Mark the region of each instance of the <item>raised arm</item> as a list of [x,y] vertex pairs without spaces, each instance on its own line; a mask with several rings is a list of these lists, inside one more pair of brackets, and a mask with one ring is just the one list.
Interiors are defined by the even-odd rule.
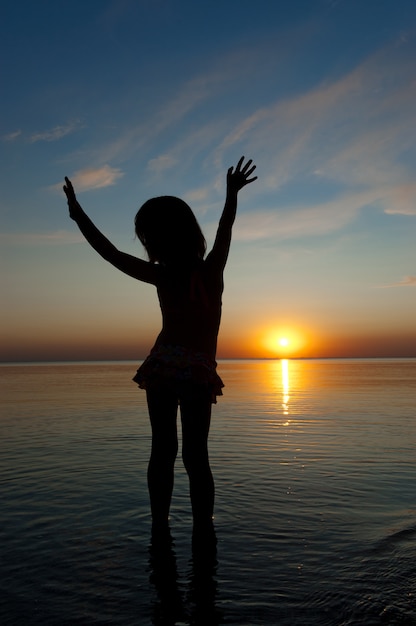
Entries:
[[80,230],[88,242],[104,259],[123,272],[139,280],[150,283],[156,283],[157,279],[157,266],[128,254],[120,251],[101,233],[86,214],[78,202],[71,181],[65,176],[65,184],[63,189],[67,197],[70,217],[76,222]]
[[250,178],[256,167],[250,158],[243,166],[244,160],[244,156],[240,158],[236,167],[229,167],[227,174],[227,187],[225,205],[220,220],[213,248],[209,255],[211,261],[218,265],[223,269],[225,266],[228,256],[231,241],[232,229],[235,219],[237,207],[237,200],[238,192],[245,186],[255,181],[257,176]]

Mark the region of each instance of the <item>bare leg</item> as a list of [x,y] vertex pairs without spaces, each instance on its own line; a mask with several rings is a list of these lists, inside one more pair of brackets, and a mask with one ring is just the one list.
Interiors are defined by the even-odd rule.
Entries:
[[181,398],[182,441],[183,445],[182,450],[183,461],[189,478],[192,509],[194,521],[194,525],[212,526],[214,503],[214,483],[209,463],[208,448],[208,437],[211,415],[211,396],[205,392],[196,391]]
[[153,523],[154,527],[167,527],[174,480],[174,465],[178,449],[177,428],[176,420],[177,416],[177,397],[165,389],[155,390],[147,390],[147,400],[152,432],[152,446],[151,455],[148,467],[148,485]]

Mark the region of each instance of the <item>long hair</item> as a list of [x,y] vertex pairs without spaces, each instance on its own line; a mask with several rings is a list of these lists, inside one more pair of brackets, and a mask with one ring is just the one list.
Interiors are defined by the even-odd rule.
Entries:
[[145,248],[150,262],[164,264],[180,262],[193,264],[203,259],[206,251],[206,242],[204,236],[192,210],[183,200],[173,196],[160,196],[146,201],[140,208],[135,217],[135,233]]

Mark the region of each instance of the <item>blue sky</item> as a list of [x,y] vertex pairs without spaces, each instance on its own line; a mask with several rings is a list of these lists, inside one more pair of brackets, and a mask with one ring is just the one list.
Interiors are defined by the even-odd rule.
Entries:
[[68,219],[61,183],[65,174],[72,178],[82,205],[99,227],[120,248],[133,254],[144,255],[133,233],[133,215],[148,197],[166,194],[181,196],[193,206],[210,245],[223,204],[226,171],[243,153],[257,162],[258,181],[242,192],[227,273],[219,356],[273,356],[268,335],[287,333],[299,338],[299,356],[416,356],[416,179],[416,106],[416,3],[384,0],[236,1],[90,0],[29,2],[2,3],[1,36],[2,55],[1,180],[1,226],[4,306],[2,360],[65,358],[141,358],[151,346],[160,321],[154,290],[117,273],[83,243],[75,224]]

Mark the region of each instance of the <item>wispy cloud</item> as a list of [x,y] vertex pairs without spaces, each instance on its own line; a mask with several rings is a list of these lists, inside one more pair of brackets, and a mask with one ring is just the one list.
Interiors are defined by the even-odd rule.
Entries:
[[193,189],[184,194],[185,201],[191,204],[204,202],[209,196],[212,188],[206,187],[201,187],[199,188]]
[[[151,116],[143,122],[130,126],[116,138],[105,145],[101,145],[97,151],[97,157],[107,162],[118,158],[129,159],[134,153],[147,148],[154,149],[155,144],[166,132],[173,128],[177,129],[179,124],[191,119],[193,113],[199,108],[212,102],[218,102],[227,90],[232,90],[239,81],[246,83],[251,72],[255,72],[259,59],[260,53],[256,50],[245,49],[234,51],[215,60],[212,68],[183,82],[173,93],[167,93],[161,105],[156,107]],[[183,144],[203,139],[205,132],[212,143],[216,133],[212,134],[213,128],[223,128],[228,122],[222,117],[218,117],[214,122],[211,113],[203,119],[210,119],[208,123],[200,125],[196,131],[193,124],[190,132],[183,131]],[[177,130],[174,135],[175,143],[178,136]],[[212,132],[210,136],[208,129]]]
[[404,277],[404,278],[397,282],[382,286],[382,288],[403,287],[416,287],[416,276],[409,275]]
[[[84,168],[86,169],[76,171],[70,178],[77,192],[79,192],[107,187],[116,184],[117,180],[121,178],[125,174],[118,168],[114,168],[108,165],[97,168]],[[60,183],[52,187],[55,189],[62,190],[62,184]]]
[[42,233],[0,233],[0,240],[3,245],[20,246],[18,245],[27,246],[61,245],[79,243],[85,241],[82,235],[78,232],[73,232],[62,230],[59,231]]
[[[405,156],[414,151],[413,136],[409,129],[416,127],[416,83],[413,79],[413,62],[408,61],[412,56],[407,46],[387,47],[373,55],[347,74],[335,80],[326,82],[295,97],[281,98],[271,104],[255,109],[238,123],[228,124],[229,132],[221,139],[221,132],[230,120],[212,118],[196,131],[182,133],[173,145],[158,157],[150,161],[148,167],[155,174],[164,172],[179,163],[191,166],[187,158],[198,159],[200,149],[211,155],[207,160],[216,171],[211,187],[203,185],[187,195],[188,200],[213,204],[220,187],[224,189],[224,171],[241,152],[254,157],[258,166],[259,180],[253,194],[261,197],[258,210],[251,214],[240,214],[235,229],[235,238],[242,240],[299,237],[335,232],[349,224],[364,207],[372,205],[389,214],[416,215],[416,186],[406,164]],[[160,122],[156,127],[160,133],[171,123],[177,121],[208,97],[205,87],[216,85],[212,75],[210,80],[192,81],[163,112],[159,112]],[[311,197],[291,208],[273,198],[288,185],[325,190],[326,198],[331,187],[333,198],[319,204]],[[275,204],[276,210],[259,208]],[[197,85],[196,93],[190,88]]]
[[255,156],[261,176],[262,192],[272,193],[289,184],[314,180],[323,187],[331,184],[346,189],[355,194],[366,190],[377,196],[381,189],[385,199],[384,208],[386,212],[415,215],[416,191],[413,181],[414,173],[409,171],[406,162],[416,157],[412,130],[416,124],[416,83],[414,76],[413,43],[408,46],[389,47],[378,52],[340,79],[326,83],[293,98],[281,99],[267,106],[255,110],[233,128],[219,145],[213,156],[216,167],[224,169],[231,153],[242,152]]
[[343,193],[326,202],[292,206],[280,206],[276,204],[275,208],[248,213],[240,214],[235,226],[235,239],[244,240],[256,240],[272,238],[276,240],[321,235],[338,231],[353,221],[362,209],[369,206],[378,207],[386,213],[397,213],[416,216],[415,205],[410,203],[409,197],[400,197],[403,191],[400,186],[392,188],[388,187],[376,187],[360,192]]
[[[214,73],[206,77],[194,79],[185,84],[169,101],[166,105],[156,110],[154,114],[146,122],[130,127],[114,140],[99,148],[97,152],[97,157],[107,161],[117,158],[129,158],[138,151],[151,147],[161,134],[168,129],[177,124],[199,104],[213,95],[214,87],[221,82],[225,82],[226,78],[220,74]],[[152,165],[156,166],[161,164],[156,160]]]
[[31,143],[35,143],[43,141],[46,142],[52,142],[57,141],[83,127],[83,125],[80,120],[75,120],[65,124],[56,126],[47,130],[31,133],[29,136],[20,129],[1,136],[1,140],[5,142],[15,142],[19,137]]
[[22,131],[20,129],[13,132],[11,132],[2,136],[2,141],[8,142],[12,142],[14,141],[22,135]]
[[47,130],[39,132],[33,133],[30,137],[30,142],[33,143],[41,141],[50,142],[57,141],[81,128],[82,126],[80,120],[75,120],[63,125],[59,125]]
[[389,192],[389,196],[386,200],[385,213],[390,214],[399,214],[403,215],[416,216],[416,183],[406,183],[395,187],[391,188]]
[[[148,161],[147,170],[156,180],[168,174],[174,176],[178,181],[188,177],[190,171],[194,171],[193,179],[196,186],[192,190],[180,192],[182,196],[189,202],[203,202],[209,198],[210,203],[214,201],[210,196],[210,191],[215,193],[218,187],[216,183],[207,183],[204,170],[206,164],[210,169],[209,179],[212,175],[212,164],[206,156],[221,136],[224,125],[223,121],[215,119],[205,122],[190,132],[176,135],[174,143],[163,153]],[[220,185],[223,191],[225,178],[223,172]],[[197,175],[194,170],[196,162],[200,170]],[[201,164],[201,155],[204,160]],[[199,186],[200,179],[204,178]]]
[[234,228],[234,239],[244,241],[267,239],[281,240],[309,236],[315,236],[325,234],[339,230],[355,218],[362,206],[370,205],[379,201],[379,195],[370,191],[356,194],[346,194],[326,203],[305,206],[285,207],[280,207],[270,210],[263,210],[252,213],[245,213],[240,215]]
[[[251,51],[235,53],[202,75],[188,81],[144,122],[129,128],[112,142],[98,148],[91,162],[107,163],[116,158],[129,158],[138,150],[154,152],[147,164],[147,172],[156,177],[180,168],[189,169],[203,156],[203,165],[214,165],[215,172],[211,195],[204,183],[188,194],[188,198],[212,204],[216,201],[219,187],[224,188],[224,171],[241,152],[254,157],[258,165],[259,181],[256,193],[264,194],[267,206],[271,206],[273,196],[287,185],[295,185],[300,189],[305,182],[327,190],[332,184],[334,197],[329,203],[319,205],[312,199],[291,211],[280,211],[278,215],[262,211],[263,223],[271,223],[273,232],[294,233],[308,230],[303,225],[310,222],[309,233],[334,231],[351,221],[364,206],[377,202],[381,210],[391,214],[416,215],[416,187],[403,157],[415,150],[411,130],[416,126],[416,83],[413,78],[413,41],[409,40],[405,45],[387,47],[373,55],[347,74],[335,80],[325,82],[295,97],[281,98],[265,106],[254,108],[245,118],[233,111],[231,117],[209,113],[201,124],[195,125],[193,115],[194,111],[213,102],[215,107],[226,89],[244,73],[247,84],[261,64],[261,50],[252,65],[245,63]],[[114,184],[123,173],[104,164],[99,168],[77,172],[73,179],[79,190],[92,189]],[[253,221],[253,234],[263,232],[261,222]],[[249,238],[249,216],[239,216],[247,223],[244,237]],[[169,133],[179,123],[182,132]],[[223,132],[226,127],[230,130],[224,137]],[[160,153],[155,147],[161,143]],[[264,65],[270,61],[263,57]],[[301,218],[296,224],[294,216]]]
[[176,163],[176,159],[171,155],[167,154],[163,154],[158,157],[149,160],[148,165],[148,170],[152,173],[156,173],[158,174],[164,171],[173,167]]

